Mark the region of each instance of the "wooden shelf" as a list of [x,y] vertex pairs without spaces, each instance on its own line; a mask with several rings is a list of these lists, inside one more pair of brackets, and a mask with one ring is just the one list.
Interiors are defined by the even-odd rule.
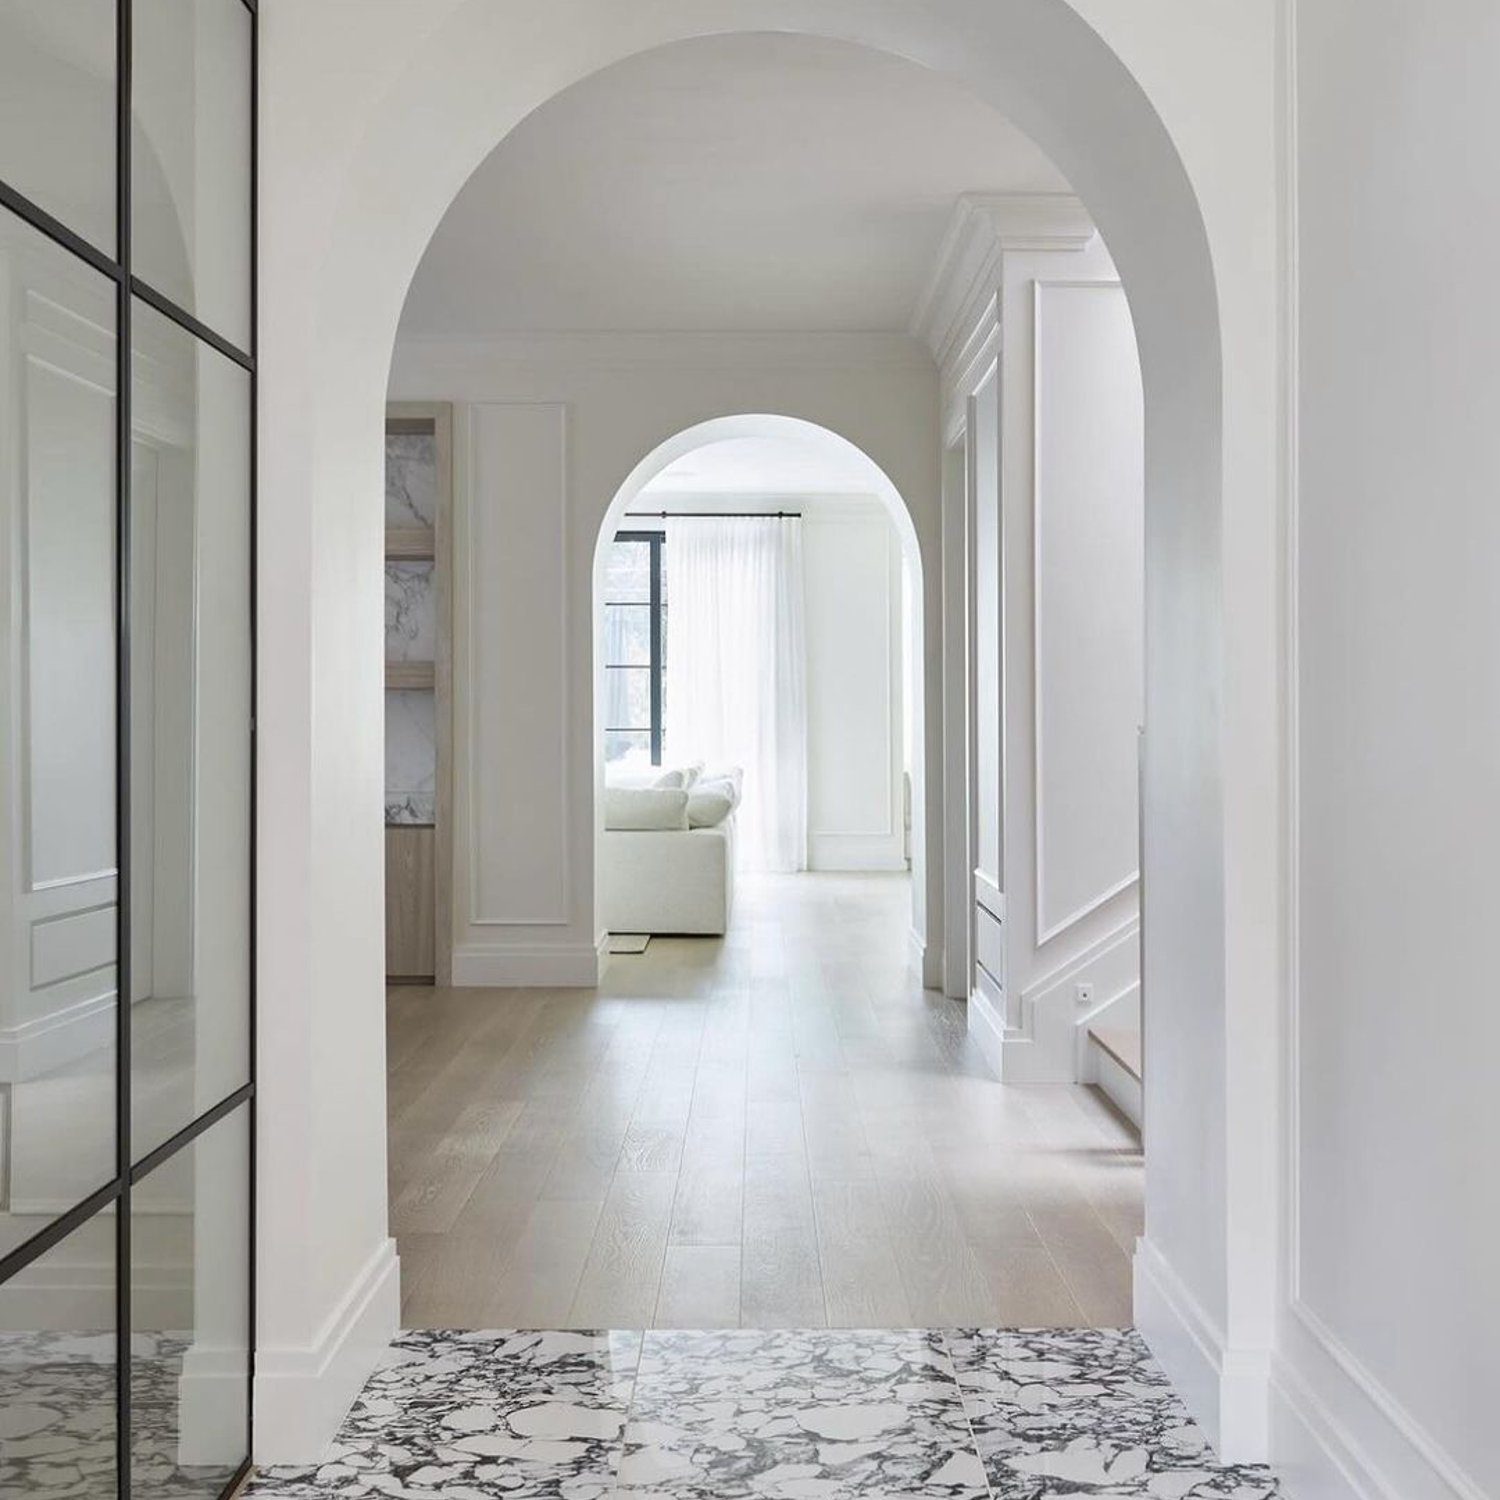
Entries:
[[428,661],[395,661],[386,663],[385,674],[385,685],[388,690],[410,690],[431,689],[435,687],[435,663]]
[[387,527],[386,532],[385,552],[388,561],[407,561],[434,560],[436,555],[435,535],[431,529],[420,527]]

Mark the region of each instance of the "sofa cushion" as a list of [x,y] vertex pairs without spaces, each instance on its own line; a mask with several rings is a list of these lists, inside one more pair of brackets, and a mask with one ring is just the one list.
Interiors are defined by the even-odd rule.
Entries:
[[687,805],[688,824],[693,828],[706,828],[717,827],[734,812],[737,800],[731,783],[700,781],[689,794]]
[[660,769],[648,764],[642,767],[632,762],[610,762],[605,765],[605,785],[609,788],[649,788],[659,784]]
[[605,790],[605,825],[607,829],[632,831],[653,830],[685,830],[688,826],[688,793],[680,788],[649,787],[643,788],[612,786]]
[[654,779],[647,784],[663,788],[678,788],[691,791],[702,772],[703,768],[701,761],[659,770]]
[[727,793],[731,800],[731,810],[737,809],[740,804],[742,792],[743,771],[737,767],[726,767],[707,769],[693,787],[694,791],[714,790]]

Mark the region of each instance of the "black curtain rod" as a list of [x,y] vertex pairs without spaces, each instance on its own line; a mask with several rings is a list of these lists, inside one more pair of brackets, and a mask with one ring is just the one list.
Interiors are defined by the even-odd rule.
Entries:
[[692,518],[720,519],[729,518],[800,519],[803,513],[782,511],[768,512],[669,512],[665,510],[658,512],[626,512],[625,519],[655,519]]

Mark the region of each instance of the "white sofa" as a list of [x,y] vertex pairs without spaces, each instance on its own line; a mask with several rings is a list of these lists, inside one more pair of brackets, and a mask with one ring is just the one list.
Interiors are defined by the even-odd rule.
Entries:
[[609,932],[661,935],[722,935],[727,931],[733,904],[735,848],[734,810],[739,798],[738,772],[713,784],[732,791],[725,816],[708,826],[690,826],[689,803],[693,806],[692,822],[701,822],[705,796],[692,796],[682,783],[696,780],[692,770],[610,778],[606,782],[605,825],[600,847],[599,887],[603,922]]
[[600,884],[603,920],[610,933],[722,935],[727,931],[733,901],[734,821],[732,816],[717,827],[675,830],[605,830],[602,837]]

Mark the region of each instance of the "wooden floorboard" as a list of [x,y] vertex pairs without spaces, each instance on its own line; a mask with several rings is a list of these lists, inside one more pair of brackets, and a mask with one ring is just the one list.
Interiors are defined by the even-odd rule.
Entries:
[[921,988],[907,957],[909,883],[902,877],[813,875],[746,879],[726,939],[654,939],[644,955],[615,955],[598,990],[392,989],[388,1009],[391,1216],[402,1264],[403,1320],[413,1327],[1113,1326],[1130,1320],[1130,1256],[1142,1226],[1142,1163],[1138,1137],[1090,1088],[998,1084],[967,1037],[963,1005]]

